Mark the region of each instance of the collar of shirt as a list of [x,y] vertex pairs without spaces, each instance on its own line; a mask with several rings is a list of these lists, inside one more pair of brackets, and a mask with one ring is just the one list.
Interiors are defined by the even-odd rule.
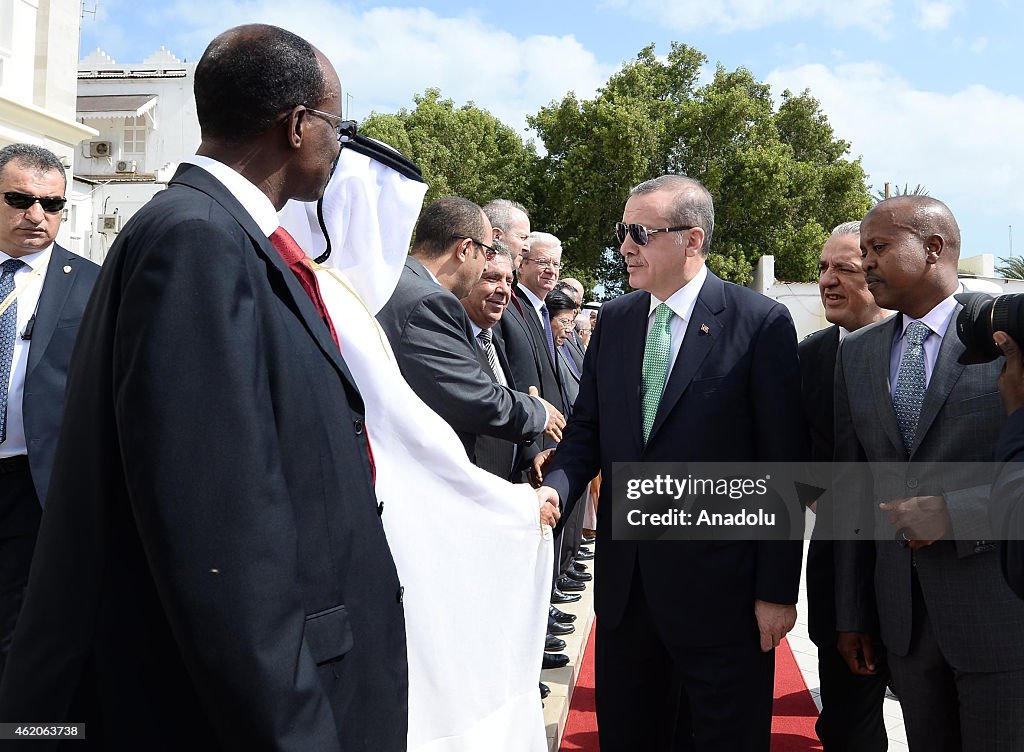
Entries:
[[45,268],[49,262],[52,253],[53,245],[52,242],[49,246],[40,251],[20,257],[13,257],[0,250],[0,264],[10,259],[16,258],[26,264],[27,269],[22,268],[15,275],[30,273],[41,267]]
[[541,299],[524,285],[520,285],[520,288],[526,296],[539,315],[541,306],[545,305],[545,301]]
[[477,325],[470,318],[470,324],[472,332],[474,338],[478,337],[482,330],[482,328]]
[[182,160],[182,163],[192,164],[203,169],[223,185],[225,189],[235,197],[256,223],[265,236],[269,237],[280,225],[277,213],[271,201],[258,187],[232,168],[210,157],[201,155],[192,155]]
[[649,316],[654,312],[658,305],[664,302],[684,324],[688,322],[692,314],[698,295],[707,276],[707,267],[702,264],[698,273],[687,283],[675,292],[667,300],[662,301],[652,294],[650,303]]
[[958,304],[955,298],[954,293],[938,304],[920,319],[915,319],[903,313],[902,327],[896,334],[895,342],[899,342],[904,336],[909,325],[917,320],[923,323],[935,334],[941,339],[947,330],[948,326]]

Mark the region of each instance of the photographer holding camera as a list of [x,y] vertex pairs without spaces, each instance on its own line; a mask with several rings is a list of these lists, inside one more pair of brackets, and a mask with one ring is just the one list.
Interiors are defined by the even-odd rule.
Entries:
[[[996,461],[1005,463],[993,487],[990,509],[993,527],[1006,540],[1002,545],[1002,566],[1004,575],[1009,585],[1019,597],[1024,598],[1024,470],[1019,463],[1024,462],[1024,408],[1024,359],[1019,344],[1004,331],[996,331],[992,339],[1005,356],[1005,363],[997,383],[1008,417],[998,441],[995,456]],[[1012,327],[1019,335],[1020,328]]]
[[[838,648],[855,674],[874,674],[876,669],[870,636],[870,602],[874,597],[895,691],[900,697],[910,749],[947,752],[958,750],[1021,750],[1024,740],[1024,676],[1024,605],[1004,583],[988,517],[989,485],[963,481],[946,484],[933,469],[948,463],[989,463],[1004,416],[992,388],[1001,364],[989,354],[966,362],[962,356],[977,355],[964,345],[964,314],[980,310],[979,297],[965,302],[958,294],[959,227],[946,204],[926,196],[901,196],[878,203],[862,221],[860,244],[867,284],[877,304],[899,314],[846,336],[837,356],[835,401],[836,461],[842,463],[870,462],[870,478],[865,488],[846,475],[834,485],[837,511],[854,524],[837,528],[836,581]],[[865,535],[874,537],[874,552]],[[978,319],[965,332],[977,330]]]

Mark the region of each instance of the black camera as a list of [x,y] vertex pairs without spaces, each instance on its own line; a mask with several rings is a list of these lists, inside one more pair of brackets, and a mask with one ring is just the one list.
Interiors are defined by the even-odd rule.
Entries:
[[956,327],[957,335],[967,349],[958,361],[965,365],[987,363],[1003,355],[992,339],[995,331],[1003,331],[1019,343],[1024,343],[1024,292],[994,296],[987,293],[974,292],[956,294],[955,299],[964,305],[957,318]]

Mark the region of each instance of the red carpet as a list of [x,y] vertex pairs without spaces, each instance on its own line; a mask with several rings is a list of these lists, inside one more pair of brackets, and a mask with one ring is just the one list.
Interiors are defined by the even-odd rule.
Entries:
[[[822,750],[814,731],[817,710],[787,642],[783,641],[776,653],[775,696],[771,752],[815,752]],[[594,689],[594,633],[592,630],[573,695],[560,749],[563,752],[599,752]]]

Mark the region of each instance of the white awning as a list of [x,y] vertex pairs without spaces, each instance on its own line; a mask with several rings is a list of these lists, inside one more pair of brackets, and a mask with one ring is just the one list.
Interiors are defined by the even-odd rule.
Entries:
[[146,94],[133,94],[129,95],[111,95],[77,96],[77,114],[80,119],[85,120],[108,119],[140,116],[149,112],[156,106],[158,95]]

